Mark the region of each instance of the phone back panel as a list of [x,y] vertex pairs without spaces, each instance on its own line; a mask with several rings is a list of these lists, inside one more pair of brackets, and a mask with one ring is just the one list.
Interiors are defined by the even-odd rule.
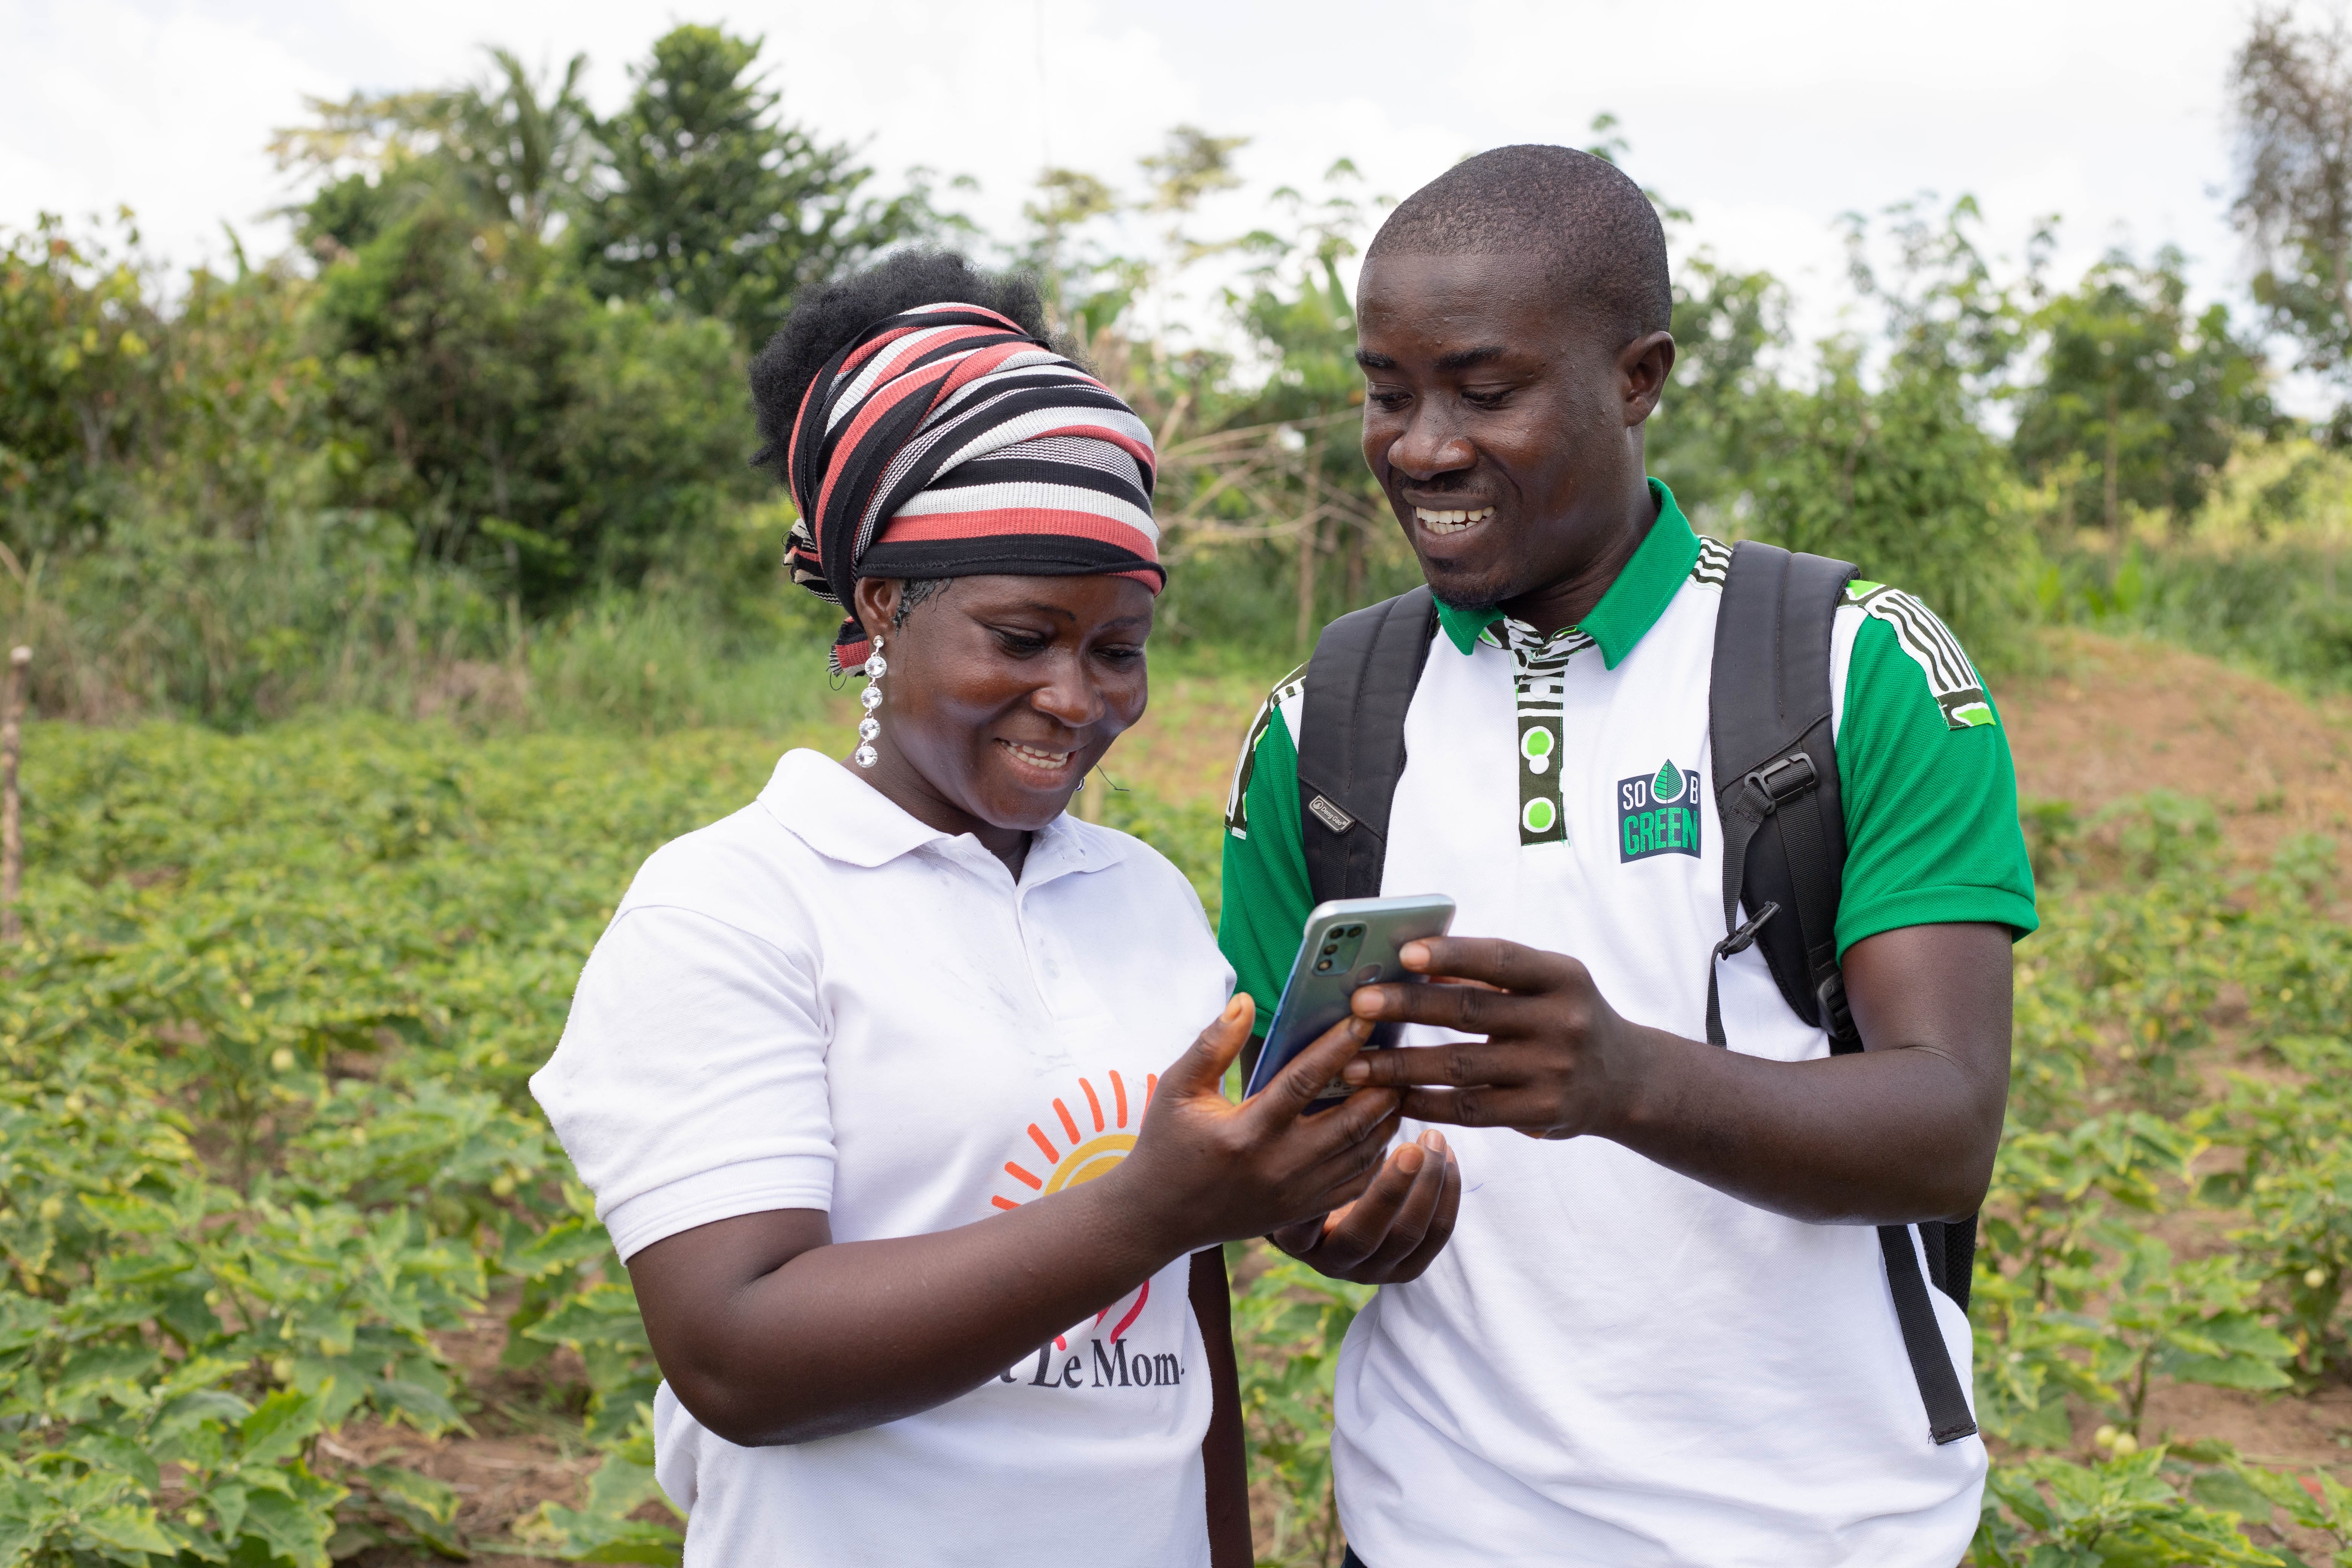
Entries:
[[[1438,894],[1332,901],[1317,906],[1307,918],[1303,940],[1246,1090],[1253,1094],[1262,1089],[1302,1050],[1349,1015],[1350,994],[1359,985],[1422,979],[1402,969],[1397,952],[1408,942],[1444,934],[1454,913],[1454,901]],[[1394,1044],[1402,1026],[1384,1024],[1377,1026],[1366,1048],[1385,1048]],[[1335,1083],[1325,1097],[1341,1099],[1347,1091]]]

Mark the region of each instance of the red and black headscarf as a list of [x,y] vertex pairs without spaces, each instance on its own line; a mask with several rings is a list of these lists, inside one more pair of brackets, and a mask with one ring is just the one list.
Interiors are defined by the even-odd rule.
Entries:
[[[858,577],[923,579],[978,574],[1132,576],[1157,594],[1164,584],[1150,504],[1156,468],[1149,426],[1114,393],[1003,315],[974,305],[947,302],[909,310],[870,326],[834,356],[810,384],[795,420],[787,454],[788,480],[799,515],[786,556],[795,581],[832,604],[846,606]],[[831,651],[835,669],[856,668],[867,657],[867,637],[854,616],[845,619]]]

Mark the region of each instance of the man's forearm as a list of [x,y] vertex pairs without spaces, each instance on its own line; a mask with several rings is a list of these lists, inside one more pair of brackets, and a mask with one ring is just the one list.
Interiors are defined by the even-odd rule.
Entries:
[[1404,965],[1457,984],[1364,985],[1350,999],[1360,1018],[1431,1025],[1467,1037],[1447,1045],[1365,1053],[1342,1069],[1349,1084],[1406,1088],[1406,1117],[1462,1125],[1511,1127],[1537,1137],[1608,1137],[1669,1168],[1756,1205],[1812,1223],[1890,1224],[1963,1215],[1979,1205],[1997,1150],[2008,1084],[2011,1026],[2009,931],[1996,924],[1959,923],[1885,931],[1854,942],[1844,956],[1844,984],[1864,1051],[1792,1063],[1740,1054],[1633,1024],[1614,1011],[1580,960],[1495,939],[1444,937],[1406,944]]
[[1910,1047],[1791,1063],[1743,1055],[1654,1030],[1642,1030],[1639,1042],[1651,1068],[1620,1120],[1596,1131],[1670,1169],[1757,1206],[1811,1223],[1878,1225],[1955,1217],[1973,1212],[1981,1203],[1999,1141],[2000,1106],[1958,1061],[1932,1047]]

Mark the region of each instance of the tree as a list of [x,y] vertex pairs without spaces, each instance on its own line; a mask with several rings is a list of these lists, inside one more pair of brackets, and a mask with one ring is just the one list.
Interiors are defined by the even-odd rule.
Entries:
[[1937,222],[1907,204],[1893,211],[1899,264],[1890,278],[1867,265],[1862,220],[1851,221],[1852,269],[1858,289],[1885,305],[1889,349],[1874,377],[1866,374],[1863,345],[1849,337],[1822,343],[1811,387],[1785,387],[1755,376],[1737,403],[1736,451],[1747,470],[1730,510],[1743,532],[1789,547],[1854,561],[1864,575],[1911,591],[1945,619],[1979,658],[2000,658],[2015,637],[2031,533],[2011,498],[2013,470],[1982,420],[1983,406],[2020,340],[2022,314],[2011,287],[1999,283],[1968,233],[1978,211],[1965,197]]
[[484,220],[508,222],[537,240],[546,237],[559,212],[574,202],[594,157],[593,120],[579,86],[588,63],[585,55],[573,55],[558,81],[535,77],[511,50],[494,47],[486,50],[494,67],[488,79],[444,90],[305,100],[312,122],[278,130],[269,145],[281,171],[307,169],[323,179],[310,198],[292,209],[299,240],[326,259],[363,244],[438,185],[459,191]]
[[352,456],[345,500],[405,516],[424,556],[456,563],[468,562],[488,543],[492,560],[506,556],[518,591],[536,604],[553,582],[577,580],[579,564],[552,525],[562,503],[558,432],[574,396],[589,302],[554,273],[549,250],[520,233],[480,230],[456,204],[430,201],[328,269],[315,320],[336,379],[330,406]]
[[513,51],[496,47],[488,50],[496,70],[489,82],[471,84],[439,99],[433,112],[445,149],[461,170],[483,207],[501,214],[534,239],[544,238],[556,212],[574,196],[594,160],[593,119],[579,89],[588,57],[575,54],[553,86],[534,79]]
[[1676,361],[1660,405],[1644,428],[1648,468],[1672,488],[1680,503],[1697,519],[1734,501],[1757,461],[1753,445],[1759,422],[1770,417],[1780,389],[1770,360],[1789,346],[1786,290],[1769,272],[1739,273],[1703,251],[1675,269],[1672,319]]
[[0,236],[0,542],[10,542],[19,554],[100,539],[121,499],[129,459],[137,445],[161,445],[156,425],[161,402],[154,365],[163,324],[148,294],[137,233],[126,210],[121,216],[122,248],[111,253],[101,239],[70,237],[61,219],[44,214],[32,230]]
[[1036,276],[1051,323],[1057,331],[1073,332],[1088,343],[1123,314],[1133,299],[1141,273],[1141,263],[1104,255],[1097,246],[1079,251],[1073,237],[1097,219],[1118,213],[1122,203],[1108,184],[1091,174],[1062,168],[1042,170],[1035,186],[1036,195],[1023,206],[1024,216],[1035,230],[1031,243],[1019,253],[1019,259]]
[[2239,189],[2231,209],[2233,221],[2247,237],[2255,265],[2253,294],[2275,329],[2299,341],[2303,367],[2344,381],[2352,377],[2352,33],[2340,15],[2324,27],[2299,33],[2284,9],[2257,11],[2251,33],[2231,64]]
[[2226,307],[2217,303],[2195,317],[2187,309],[2182,254],[2168,247],[2145,268],[2118,250],[2093,268],[2076,289],[2048,302],[2033,318],[2046,342],[2040,379],[2026,394],[2012,449],[2030,477],[2060,483],[2067,513],[2098,515],[2111,531],[2122,530],[2124,503],[2169,510],[2181,524],[2200,506],[2242,429],[2266,429],[2274,423],[2259,353],[2232,336]]
[[795,293],[883,248],[936,227],[923,184],[887,200],[861,195],[873,174],[845,144],[820,142],[808,128],[775,118],[779,96],[751,72],[762,45],[709,26],[683,26],[656,40],[651,60],[632,71],[636,87],[627,109],[599,128],[605,156],[602,193],[587,204],[577,228],[589,287],[603,296],[669,301],[730,321],[745,342],[757,344],[779,323]]
[[478,227],[463,206],[436,201],[424,205],[327,270],[314,320],[334,374],[330,407],[341,448],[341,500],[404,518],[422,556],[486,571],[530,613],[545,613],[599,583],[635,586],[660,563],[688,560],[716,528],[719,507],[749,500],[760,483],[742,460],[750,429],[740,350],[723,322],[644,303],[600,309],[561,268],[562,253],[513,226]]

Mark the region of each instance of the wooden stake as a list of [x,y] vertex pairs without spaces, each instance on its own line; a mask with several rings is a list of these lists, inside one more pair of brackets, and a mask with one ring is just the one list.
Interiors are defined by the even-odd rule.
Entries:
[[13,942],[22,939],[21,919],[17,907],[21,890],[23,856],[18,776],[21,748],[21,719],[26,672],[32,657],[31,647],[19,646],[11,651],[4,690],[0,689],[0,942]]

